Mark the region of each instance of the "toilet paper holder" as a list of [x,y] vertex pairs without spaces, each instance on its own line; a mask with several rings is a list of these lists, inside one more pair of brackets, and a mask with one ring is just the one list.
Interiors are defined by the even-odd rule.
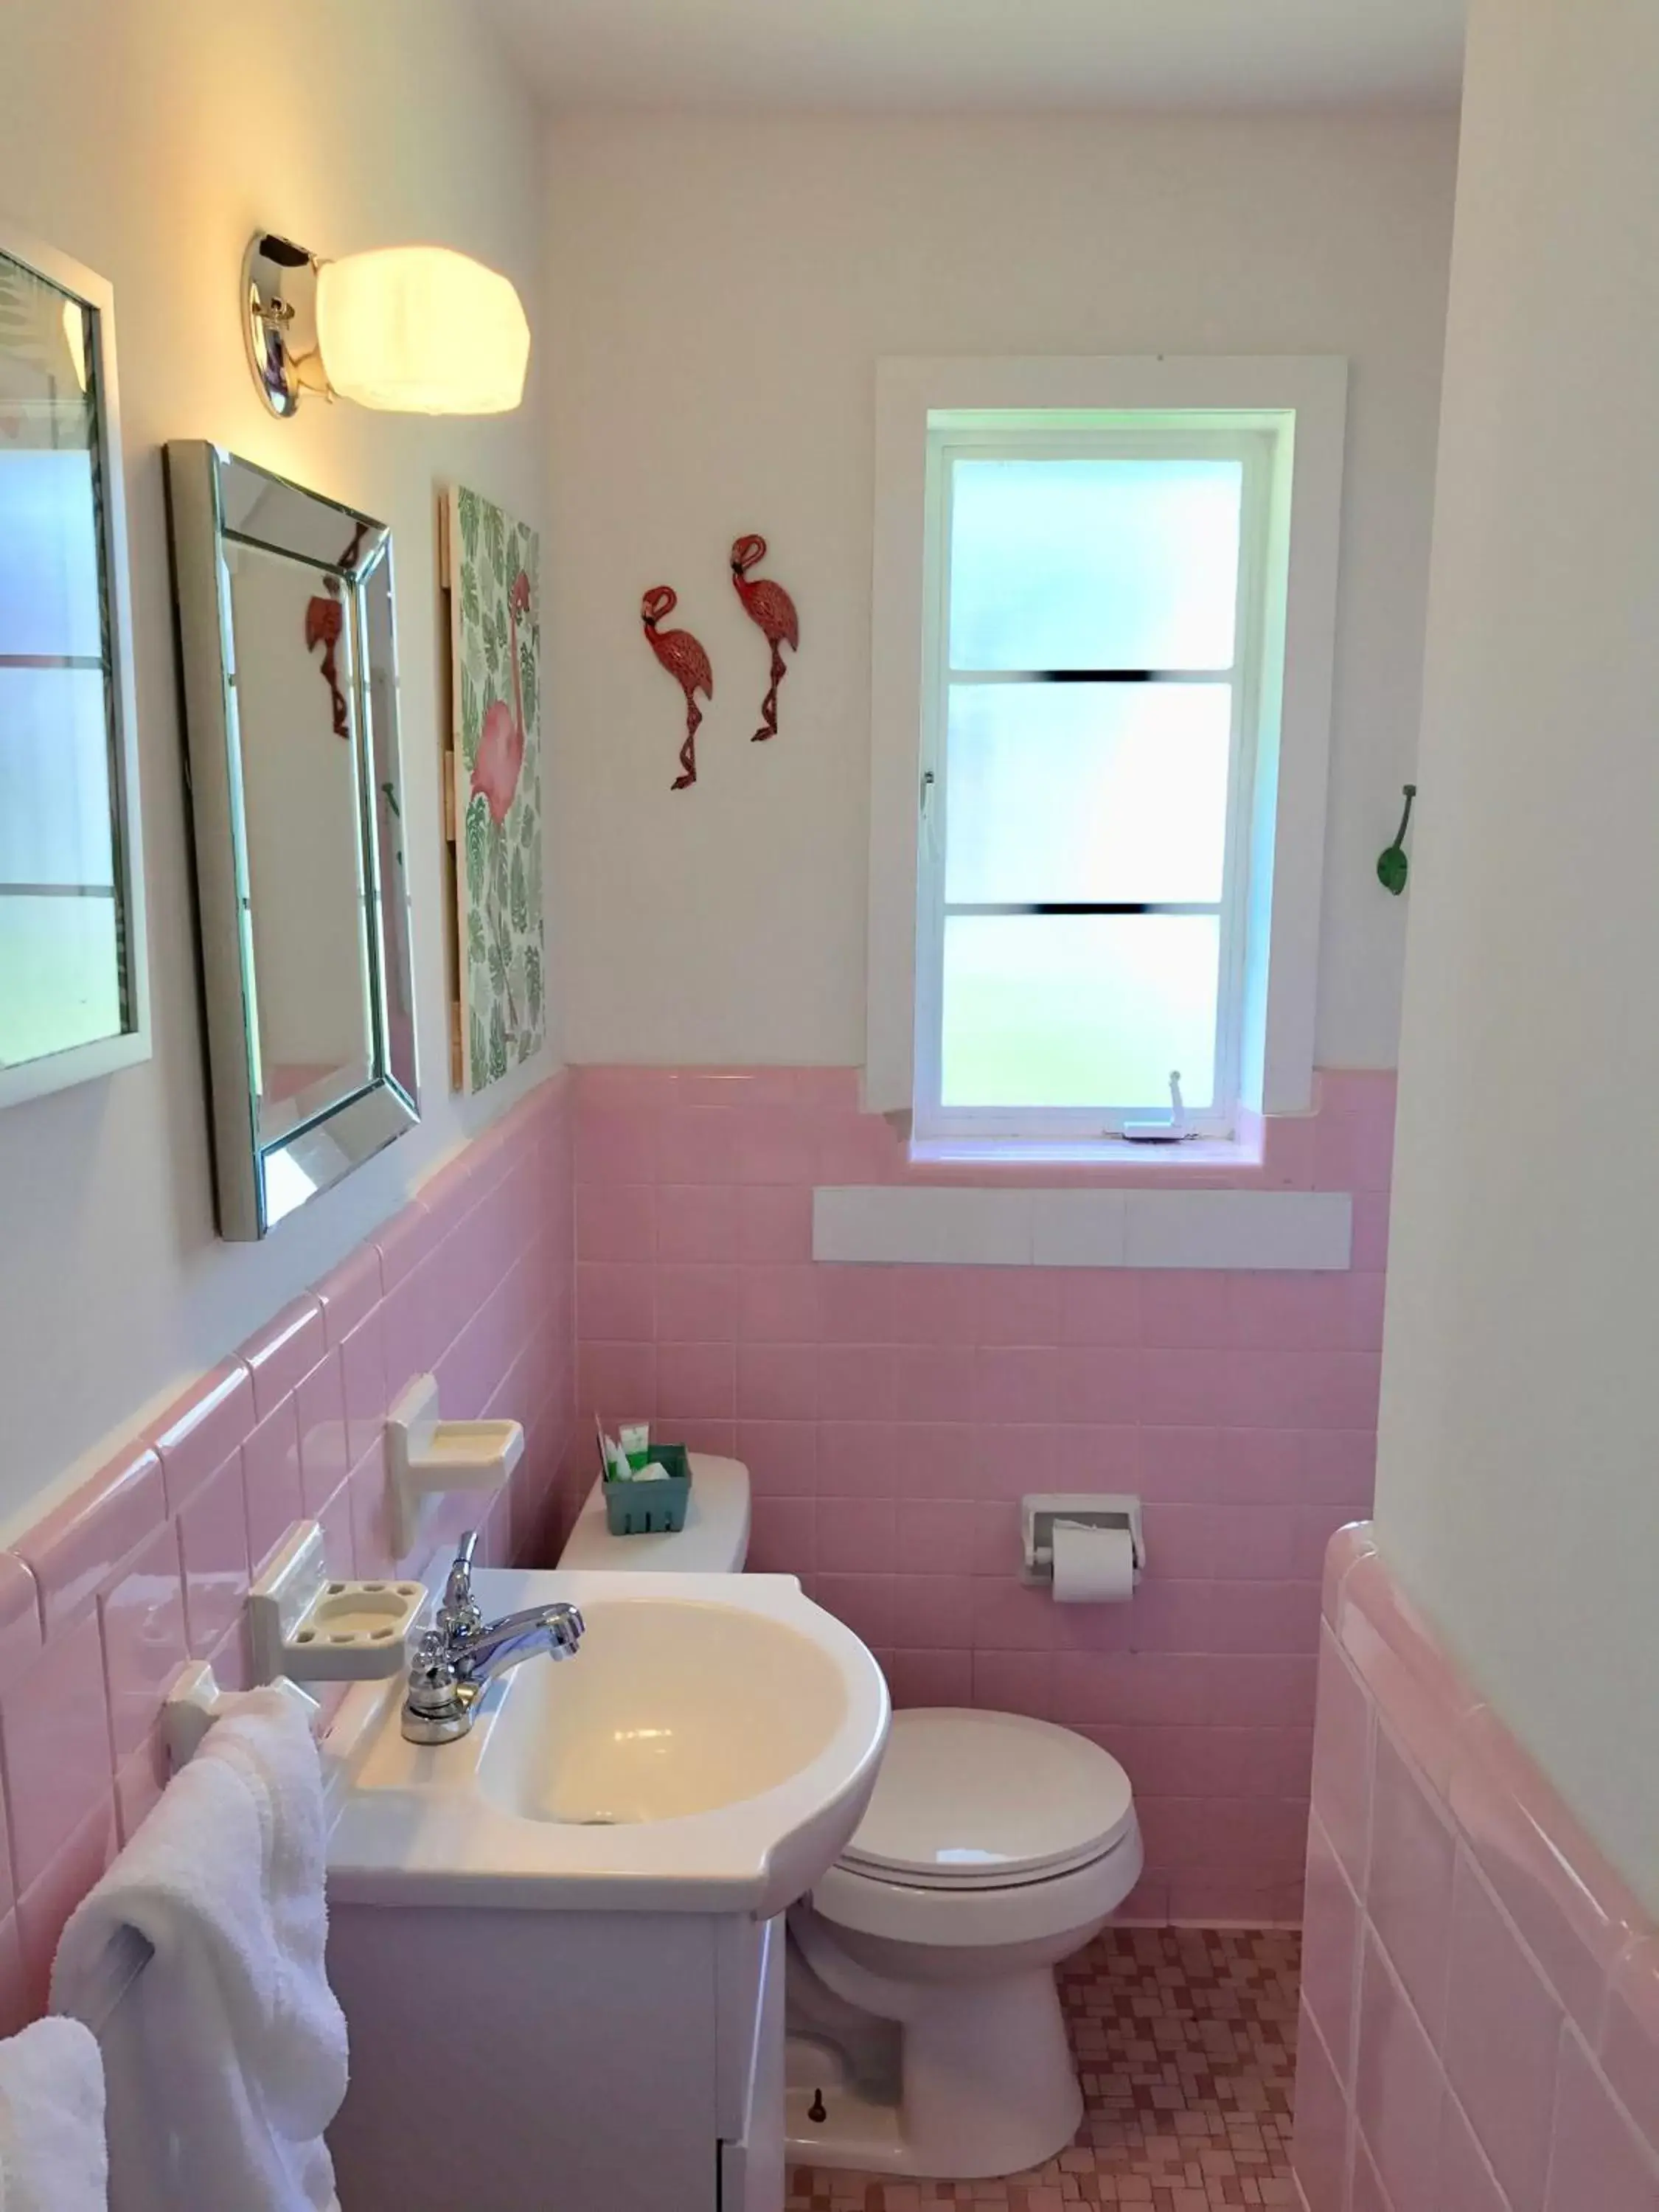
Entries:
[[1073,1495],[1028,1495],[1022,1500],[1023,1581],[1034,1584],[1050,1583],[1054,1573],[1054,1529],[1056,1522],[1071,1522],[1095,1528],[1127,1530],[1130,1535],[1135,1577],[1138,1580],[1146,1564],[1141,1498],[1127,1494],[1089,1493]]

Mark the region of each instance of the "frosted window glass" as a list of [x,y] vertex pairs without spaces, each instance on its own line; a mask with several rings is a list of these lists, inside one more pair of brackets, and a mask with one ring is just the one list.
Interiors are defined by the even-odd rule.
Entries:
[[1201,1110],[1213,1101],[1220,924],[1215,917],[952,917],[945,921],[941,1103],[946,1107],[1167,1108],[1170,1071],[1180,1070],[1188,1105]]
[[950,635],[951,666],[964,671],[1098,669],[1226,670],[1233,665],[1243,473],[1241,462],[1224,459],[957,459],[952,471]]
[[117,933],[117,908],[113,896],[17,896],[0,893],[0,1068],[120,1035],[124,1025],[122,970]]
[[97,671],[8,668],[0,664],[0,897],[7,884],[69,884],[112,887],[114,852],[105,679]]
[[0,656],[102,658],[104,647],[94,460],[98,422],[92,393],[94,344],[89,319],[82,305],[19,264],[0,258]]
[[948,723],[946,899],[950,903],[1079,902],[1219,903],[1223,888],[1232,693],[1225,684],[1182,685],[953,685]]

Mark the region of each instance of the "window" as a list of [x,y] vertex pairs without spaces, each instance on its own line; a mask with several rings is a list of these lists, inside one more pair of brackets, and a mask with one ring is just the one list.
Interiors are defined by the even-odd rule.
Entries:
[[[1305,564],[1320,534],[1313,514],[1291,527],[1292,485],[1313,497],[1320,457],[1340,475],[1341,400],[1296,475],[1297,410],[1216,404],[1229,368],[1338,370],[1342,364],[1132,363],[887,364],[878,455],[869,1103],[911,1109],[919,1143],[1113,1141],[1127,1116],[1168,1109],[1174,1070],[1195,1133],[1230,1138],[1243,1109],[1286,1110],[1308,1104],[1323,809],[1335,512],[1324,584],[1310,570],[1292,610],[1292,534]],[[1154,404],[927,404],[929,383],[971,383],[976,368],[988,382],[1132,387]],[[1318,810],[1315,848],[1286,865],[1279,819],[1309,812]],[[1186,371],[1211,387],[1199,407],[1155,403]],[[907,805],[909,866],[886,880],[900,850],[890,811]],[[1304,714],[1316,742],[1285,746],[1287,703]],[[1286,657],[1294,611],[1306,664],[1291,686]],[[908,792],[898,800],[903,715],[909,716]],[[908,888],[908,957],[896,945]],[[902,483],[879,481],[902,459]]]
[[941,554],[933,586],[938,641],[926,702],[917,1124],[924,1134],[1115,1133],[1125,1113],[1169,1106],[1174,1070],[1196,1126],[1230,1128],[1237,1095],[1242,906],[1249,860],[1243,820],[1261,629],[1267,445],[1261,434],[1182,434],[1126,420],[1115,424],[1012,432],[933,426],[929,463]]

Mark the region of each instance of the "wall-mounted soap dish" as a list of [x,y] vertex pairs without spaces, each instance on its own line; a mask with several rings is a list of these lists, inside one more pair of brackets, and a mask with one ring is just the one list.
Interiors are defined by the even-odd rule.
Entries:
[[463,1492],[496,1492],[505,1486],[522,1456],[525,1439],[521,1424],[509,1419],[443,1421],[440,1417],[438,1385],[434,1376],[426,1374],[408,1385],[387,1418],[388,1461],[394,1549],[401,1559],[416,1547],[425,1500],[437,1495]]
[[406,1665],[406,1640],[422,1609],[428,1593],[418,1581],[339,1580],[329,1577],[324,1558],[324,1531],[316,1522],[295,1523],[282,1547],[249,1593],[248,1607],[253,1665],[258,1680],[362,1680],[399,1674]]

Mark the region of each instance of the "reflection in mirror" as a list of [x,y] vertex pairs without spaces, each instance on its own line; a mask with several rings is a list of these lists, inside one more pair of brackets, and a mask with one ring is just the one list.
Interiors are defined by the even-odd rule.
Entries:
[[0,246],[0,1104],[144,1057],[141,912],[137,882],[136,811],[120,566],[118,445],[112,431],[113,371],[106,287],[46,255],[66,276],[61,283]]
[[390,532],[382,526],[202,444],[169,447],[168,477],[185,671],[211,1060],[221,1229],[228,1237],[258,1237],[411,1126],[417,1115],[410,946],[404,850]]
[[357,683],[341,586],[335,575],[263,547],[226,542],[237,684],[255,1018],[252,1035],[259,1142],[265,1144],[366,1086],[372,1078],[374,1038],[362,822],[362,735],[350,704]]

